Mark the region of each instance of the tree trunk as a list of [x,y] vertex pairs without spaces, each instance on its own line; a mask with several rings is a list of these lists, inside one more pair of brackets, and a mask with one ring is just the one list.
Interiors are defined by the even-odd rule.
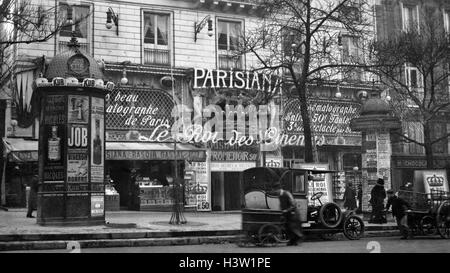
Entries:
[[300,105],[300,109],[302,120],[304,136],[305,150],[305,162],[309,163],[314,162],[312,137],[311,126],[310,118],[307,106],[306,91],[306,85],[304,82],[299,85],[299,88],[297,88],[299,97]]
[[431,126],[427,123],[425,123],[424,126],[424,144],[427,166],[428,169],[432,169],[434,168],[432,144],[431,133]]

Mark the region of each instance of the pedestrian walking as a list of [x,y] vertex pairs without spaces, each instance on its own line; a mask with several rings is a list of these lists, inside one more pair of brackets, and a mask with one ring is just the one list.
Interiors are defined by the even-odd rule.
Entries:
[[407,224],[407,217],[406,210],[410,210],[412,208],[411,207],[408,202],[407,202],[401,198],[395,195],[393,190],[388,190],[387,192],[388,198],[388,200],[386,206],[386,210],[387,212],[392,205],[392,213],[393,217],[395,217],[397,224],[398,227],[402,235],[401,239],[407,239],[410,234],[408,225]]
[[299,240],[303,239],[302,226],[301,228],[300,214],[298,210],[294,199],[292,194],[288,191],[281,188],[281,184],[277,182],[274,187],[275,194],[279,196],[280,204],[280,209],[282,210],[283,216],[285,219],[285,227],[289,242],[286,244],[290,246],[298,244]]
[[372,207],[372,213],[371,218],[368,223],[375,223],[380,224],[387,223],[387,222],[384,211],[384,200],[386,197],[386,192],[384,188],[384,180],[381,178],[379,178],[376,184],[373,188],[371,192],[371,198],[369,201]]
[[346,208],[348,210],[352,210],[356,209],[357,205],[356,200],[356,192],[354,188],[352,183],[348,183],[344,193],[344,208]]
[[32,215],[33,211],[37,209],[37,199],[38,185],[39,181],[38,170],[34,170],[33,172],[33,176],[31,180],[30,186],[30,190],[29,194],[27,208],[28,206],[26,218],[36,218]]

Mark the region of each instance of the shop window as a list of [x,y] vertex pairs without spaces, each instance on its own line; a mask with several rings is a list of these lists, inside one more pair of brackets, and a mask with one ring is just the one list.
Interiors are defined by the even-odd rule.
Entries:
[[156,13],[144,12],[143,37],[143,50],[144,64],[170,65],[170,39],[169,14],[162,14]]
[[[58,49],[60,53],[64,52],[68,50],[67,46],[74,33],[77,38],[81,50],[89,54],[90,54],[91,50],[90,42],[92,35],[90,30],[91,26],[90,6],[80,5],[72,5],[70,7],[72,11],[72,19],[74,23],[73,25],[68,25],[61,28],[59,35]],[[62,20],[66,21],[68,13],[69,6],[66,4],[60,4],[60,13]]]
[[240,36],[242,35],[242,26],[241,22],[233,21],[218,20],[218,63],[219,69],[234,69],[243,70],[243,55],[239,51]]

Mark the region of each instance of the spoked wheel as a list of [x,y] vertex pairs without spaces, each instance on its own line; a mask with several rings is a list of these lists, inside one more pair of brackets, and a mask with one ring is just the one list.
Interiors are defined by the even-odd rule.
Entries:
[[419,228],[422,234],[425,235],[433,235],[437,234],[437,230],[436,226],[435,221],[432,216],[427,215],[427,216],[422,217],[419,224]]
[[361,218],[353,215],[345,219],[343,228],[343,232],[346,237],[350,240],[357,240],[361,238],[363,236],[364,232],[364,224]]
[[278,226],[270,224],[265,224],[259,229],[258,234],[259,243],[265,246],[274,246],[278,243],[282,242],[283,240],[283,234],[281,230]]
[[450,202],[448,201],[444,201],[439,207],[437,211],[436,220],[436,224],[438,232],[441,237],[445,239],[449,239],[450,237]]

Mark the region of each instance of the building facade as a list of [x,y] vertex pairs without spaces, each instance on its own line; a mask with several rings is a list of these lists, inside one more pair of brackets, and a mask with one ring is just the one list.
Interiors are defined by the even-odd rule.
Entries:
[[[298,101],[287,96],[279,98],[277,102],[281,105],[280,128],[289,136],[298,136],[297,141],[266,152],[257,146],[228,145],[223,143],[206,144],[199,141],[180,143],[165,134],[175,122],[172,110],[176,105],[184,105],[192,109],[194,117],[209,105],[218,105],[223,111],[228,106],[252,100],[252,88],[234,87],[218,88],[220,77],[224,77],[224,84],[233,81],[217,71],[242,71],[242,76],[255,78],[255,73],[247,72],[258,65],[254,55],[237,53],[239,35],[255,28],[260,22],[260,7],[252,1],[203,0],[187,1],[133,1],[62,1],[36,0],[32,3],[55,9],[55,13],[47,15],[55,21],[72,19],[79,22],[62,28],[57,35],[45,42],[19,45],[16,49],[16,68],[11,86],[14,92],[11,106],[6,108],[5,129],[6,133],[5,146],[9,147],[5,175],[7,204],[23,206],[22,194],[25,176],[19,175],[21,168],[26,168],[30,176],[37,161],[37,120],[27,123],[27,116],[32,114],[29,107],[32,103],[33,83],[41,74],[50,80],[58,75],[58,71],[49,71],[48,64],[67,51],[67,45],[72,37],[77,37],[81,50],[92,57],[103,71],[105,82],[112,82],[116,85],[107,97],[105,125],[106,135],[106,170],[120,195],[120,204],[122,208],[158,210],[171,209],[172,201],[166,175],[182,177],[186,180],[185,205],[199,211],[222,210],[239,210],[242,206],[241,172],[247,168],[263,165],[291,167],[316,167],[340,171],[337,175],[329,178],[328,187],[335,200],[341,200],[346,183],[359,183],[361,175],[361,134],[348,129],[350,120],[358,116],[362,99],[370,92],[378,89],[367,75],[359,71],[345,82],[313,85],[309,86],[311,110],[319,162],[316,166],[304,164],[301,135],[302,127],[298,114],[299,106]],[[341,57],[344,62],[359,54],[357,37],[343,34],[341,38]],[[209,82],[195,89],[195,73],[216,73]],[[135,182],[140,183],[136,194]]]
[[[449,22],[450,6],[448,1],[421,1],[417,0],[387,1],[379,0],[376,5],[377,23],[377,39],[380,40],[392,38],[408,30],[424,31],[424,24],[430,24],[428,16],[433,18],[436,32],[445,31],[446,35],[450,33]],[[413,142],[405,142],[398,136],[393,138],[392,157],[392,175],[393,187],[395,191],[408,182],[416,181],[415,175],[416,171],[427,169],[427,163],[424,147]],[[421,72],[425,66],[419,68],[407,63],[399,80],[407,86],[412,92],[417,92],[419,100],[423,102],[425,83],[430,91],[430,84],[436,85],[435,97],[442,106],[448,103],[450,98],[450,85],[448,79],[448,64],[434,66],[435,73],[447,76],[442,81],[430,80],[429,75],[426,81]],[[450,167],[449,157],[450,151],[450,137],[444,137],[450,133],[450,108],[447,106],[435,114],[430,125],[431,139],[443,138],[432,146],[435,169],[446,169],[448,178]],[[400,114],[403,135],[419,142],[424,143],[425,132],[423,119],[423,115],[419,115],[420,110],[416,103],[412,102],[412,98],[407,98],[407,105]],[[399,101],[403,99],[387,88],[383,95],[392,97],[391,105]],[[428,97],[424,98],[427,102],[431,99],[428,91]],[[441,56],[444,64],[445,56]]]

